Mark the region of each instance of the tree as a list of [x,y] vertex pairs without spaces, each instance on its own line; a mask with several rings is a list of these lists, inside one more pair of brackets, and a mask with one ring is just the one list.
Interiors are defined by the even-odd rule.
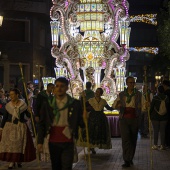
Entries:
[[157,18],[158,23],[158,27],[157,31],[159,47],[159,54],[154,57],[154,60],[152,64],[153,68],[153,70],[162,72],[162,74],[166,74],[168,66],[169,68],[170,66],[170,0],[164,0],[161,8]]
[[164,1],[163,8],[161,8],[160,13],[158,16],[158,38],[160,50],[160,54],[164,57],[166,57],[170,59],[170,1],[168,2],[169,1]]

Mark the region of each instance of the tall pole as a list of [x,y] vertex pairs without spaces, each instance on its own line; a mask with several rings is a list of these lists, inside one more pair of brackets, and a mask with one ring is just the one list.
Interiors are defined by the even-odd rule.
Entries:
[[[25,82],[23,73],[22,64],[23,63],[19,63],[20,70],[23,84],[24,88],[24,91],[26,96],[26,100],[28,104],[29,107],[28,95]],[[33,128],[33,130],[35,135],[36,143],[36,147],[38,143],[37,142],[37,136],[35,128],[34,120],[33,119],[33,114],[31,110],[30,112],[31,116],[31,120]],[[39,159],[38,153],[37,151],[37,155],[36,153],[37,157],[38,165],[40,170],[41,170]]]
[[144,71],[144,82],[146,85],[146,98],[147,108],[148,116],[149,128],[149,132],[150,136],[149,134],[150,138],[150,164],[151,170],[153,169],[153,158],[152,143],[152,130],[151,126],[150,113],[150,108],[148,104],[150,101],[150,94],[148,92],[148,87],[147,82],[148,84],[147,75],[147,66],[145,66],[143,67]]
[[[24,87],[24,91],[26,96],[26,100],[28,104],[29,107],[30,103],[29,105],[28,95],[25,82],[23,72],[22,65],[23,64],[19,63],[20,70],[22,78],[23,85]],[[32,113],[30,110],[31,114],[31,119],[33,127],[34,135],[35,133],[35,137],[37,140],[37,134],[36,133],[35,126]]]
[[[91,170],[92,169],[91,164],[90,149],[89,136],[88,121],[87,115],[86,104],[86,99],[84,93],[84,87],[82,82],[83,93],[83,97],[82,95],[83,99],[83,119],[85,124],[86,132],[87,147],[88,149],[87,148],[88,152],[88,169]],[[80,56],[79,54],[79,57],[80,69],[82,65],[81,61]]]
[[88,154],[88,166],[89,170],[93,169],[91,167],[91,163],[90,150],[89,135],[88,123],[87,116],[86,104],[86,100],[84,94],[83,95],[83,117],[85,125],[86,131],[86,138],[87,142]]

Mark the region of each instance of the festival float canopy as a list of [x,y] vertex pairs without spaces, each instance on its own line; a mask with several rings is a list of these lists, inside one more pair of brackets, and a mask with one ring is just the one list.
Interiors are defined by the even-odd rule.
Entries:
[[129,58],[129,41],[131,28],[129,27],[130,23],[129,13],[128,15],[129,4],[127,0],[53,0],[53,5],[50,11],[51,20],[51,27],[52,45],[51,54],[56,60],[56,69],[55,67],[56,78],[60,76],[64,76],[70,79],[70,86],[74,97],[78,97],[87,81],[90,81],[94,90],[99,87],[102,87],[104,91],[104,98],[110,102],[114,100],[118,92],[124,90],[126,67],[126,62]]

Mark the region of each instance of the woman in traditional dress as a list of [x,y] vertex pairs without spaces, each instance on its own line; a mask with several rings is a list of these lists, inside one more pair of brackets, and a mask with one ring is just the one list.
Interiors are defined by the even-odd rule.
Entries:
[[25,116],[30,117],[30,114],[27,109],[27,105],[23,100],[19,99],[19,97],[20,93],[18,89],[12,89],[9,94],[10,96],[11,101],[6,104],[5,108],[6,110],[3,116],[3,119],[1,124],[0,133],[1,138],[0,147],[0,160],[10,162],[8,168],[9,169],[13,169],[15,166],[15,162],[19,169],[20,168],[22,167],[22,162],[28,162],[32,161],[36,159],[36,152],[33,143],[32,139],[31,134],[26,124],[26,120],[24,118]]
[[[93,154],[95,154],[96,153],[94,149],[96,147],[98,147],[100,149],[110,149],[111,147],[111,138],[110,131],[108,123],[107,118],[103,111],[104,111],[104,107],[108,110],[113,110],[113,108],[108,105],[106,101],[107,100],[102,99],[101,97],[103,93],[103,89],[98,87],[95,93],[95,97],[89,99],[86,103],[86,108],[89,113],[88,121],[89,139],[90,147]],[[85,129],[82,133],[83,142],[84,141],[86,141],[86,136]]]

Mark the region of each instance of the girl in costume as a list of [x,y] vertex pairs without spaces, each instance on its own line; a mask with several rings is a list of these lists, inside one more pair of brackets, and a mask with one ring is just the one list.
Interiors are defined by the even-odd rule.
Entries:
[[6,110],[3,116],[3,119],[1,124],[0,133],[1,138],[0,147],[0,160],[10,162],[8,168],[9,169],[13,169],[15,166],[15,162],[19,168],[23,167],[22,166],[21,162],[28,162],[32,161],[36,159],[36,152],[33,143],[32,139],[31,134],[26,124],[25,116],[30,117],[30,114],[27,109],[27,105],[23,100],[19,99],[19,97],[20,93],[18,89],[12,89],[9,94],[10,96],[11,101],[6,104],[5,108]]
[[[94,149],[96,147],[98,147],[100,149],[110,149],[111,147],[111,138],[110,131],[106,115],[103,113],[105,107],[108,110],[113,110],[113,108],[108,105],[105,99],[102,99],[101,97],[103,93],[103,89],[101,88],[97,88],[95,93],[95,97],[89,99],[86,103],[86,108],[89,113],[88,121],[89,139],[90,147],[93,154],[95,154],[96,153]],[[86,144],[86,135],[85,128],[82,133],[83,142],[79,145],[84,145],[83,143],[85,142]]]

